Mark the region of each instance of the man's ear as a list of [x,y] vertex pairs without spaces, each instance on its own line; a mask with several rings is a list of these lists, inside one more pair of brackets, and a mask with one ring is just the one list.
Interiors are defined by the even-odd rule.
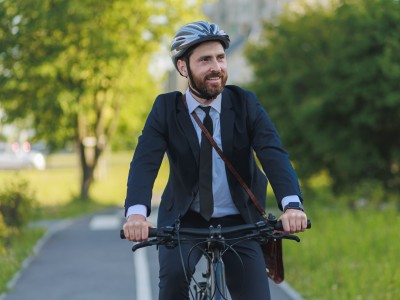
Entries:
[[183,77],[187,77],[188,75],[186,63],[184,60],[180,59],[177,62],[177,67],[179,72]]

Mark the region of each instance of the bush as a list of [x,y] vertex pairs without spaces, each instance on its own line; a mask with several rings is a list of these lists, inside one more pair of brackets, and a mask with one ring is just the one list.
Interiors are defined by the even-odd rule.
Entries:
[[[18,228],[16,227],[10,227],[5,224],[4,219],[2,214],[0,214],[0,261],[1,261],[2,260],[2,256],[6,256],[7,258],[7,250],[10,246],[12,237],[16,236],[19,232]],[[0,266],[1,266],[1,262],[0,262]]]
[[7,227],[11,227],[20,228],[24,226],[29,222],[38,206],[34,193],[30,190],[28,186],[28,182],[24,180],[17,181],[7,183],[4,189],[0,191],[0,213],[4,223]]
[[278,24],[274,23],[266,24],[260,43],[249,46],[247,54],[250,62],[254,69],[254,80],[249,87],[256,93],[276,124],[283,142],[296,166],[296,171],[301,179],[308,179],[325,170],[329,175],[337,195],[353,191],[356,184],[365,186],[365,181],[379,181],[384,189],[398,194],[400,190],[400,139],[396,137],[400,127],[400,92],[398,85],[400,78],[400,2],[384,0],[340,0],[331,2],[336,4],[329,8],[316,5],[307,5],[301,10],[283,15]]
[[[7,226],[4,222],[4,219],[2,215],[0,213],[0,246],[2,241],[8,238],[10,229]],[[0,253],[1,255],[1,250]],[[1,249],[1,245],[0,247]]]

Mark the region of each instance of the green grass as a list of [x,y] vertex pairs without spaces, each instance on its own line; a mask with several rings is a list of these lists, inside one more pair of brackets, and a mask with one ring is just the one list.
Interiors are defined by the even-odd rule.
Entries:
[[[0,171],[0,190],[5,182],[12,180],[18,180],[18,178],[27,180],[30,188],[34,191],[41,207],[59,207],[69,203],[78,196],[79,192],[80,169],[77,161],[76,154],[59,154],[49,156],[47,159],[48,168],[44,171],[32,170],[8,171]],[[123,206],[126,190],[126,185],[130,162],[132,157],[132,152],[121,152],[112,154],[106,153],[103,163],[97,178],[92,187],[91,192],[91,197],[96,204],[105,205]],[[163,163],[158,177],[155,183],[155,193],[160,193],[165,187],[168,170],[167,164]]]
[[398,268],[400,248],[398,229],[400,228],[400,216],[397,210],[386,210],[380,211],[369,209],[354,211],[342,206],[328,207],[326,203],[322,203],[309,205],[308,214],[313,224],[312,229],[299,235],[302,240],[300,244],[288,241],[284,241],[284,254],[286,273],[286,280],[307,299],[398,299],[400,292],[400,272]]
[[20,232],[16,232],[4,247],[0,244],[0,294],[7,291],[7,285],[10,280],[15,273],[19,270],[21,264],[26,257],[32,254],[32,250],[37,241],[42,237],[44,233],[44,229],[37,228],[35,229],[24,230]]

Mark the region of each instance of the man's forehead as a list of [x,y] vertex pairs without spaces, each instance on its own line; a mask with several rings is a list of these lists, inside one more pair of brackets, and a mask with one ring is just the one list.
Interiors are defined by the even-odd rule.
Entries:
[[205,42],[201,44],[194,49],[192,54],[195,55],[203,56],[204,55],[211,55],[223,53],[225,52],[224,48],[220,42],[218,41],[208,41],[210,42]]

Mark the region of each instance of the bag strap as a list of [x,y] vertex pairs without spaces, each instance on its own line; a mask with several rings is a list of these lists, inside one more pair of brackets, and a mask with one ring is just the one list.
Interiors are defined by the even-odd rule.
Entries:
[[[205,127],[194,110],[191,114],[202,131],[221,158],[225,163],[228,168],[247,193],[254,204],[262,216],[266,219],[268,218],[265,210],[261,206],[258,202],[255,196],[231,163],[230,162],[219,147],[209,132]],[[188,108],[185,94],[183,94],[182,99],[186,108]]]

